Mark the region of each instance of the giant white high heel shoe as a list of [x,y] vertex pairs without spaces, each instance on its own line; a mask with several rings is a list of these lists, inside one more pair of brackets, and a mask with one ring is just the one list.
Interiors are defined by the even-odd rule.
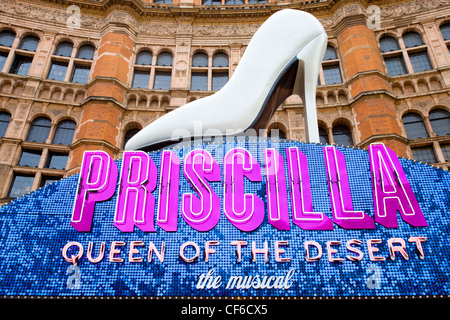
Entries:
[[[288,97],[294,93],[300,95],[303,100],[306,135],[308,142],[319,142],[316,107],[316,89],[320,67],[327,44],[327,36],[320,22],[311,14],[298,10],[286,9],[277,12],[267,19],[253,36],[234,73],[226,85],[213,95],[191,102],[174,110],[151,123],[131,138],[125,146],[125,150],[150,150],[186,139],[198,139],[221,135],[242,135],[248,129],[265,129],[278,106]],[[201,128],[199,133],[199,123]]]

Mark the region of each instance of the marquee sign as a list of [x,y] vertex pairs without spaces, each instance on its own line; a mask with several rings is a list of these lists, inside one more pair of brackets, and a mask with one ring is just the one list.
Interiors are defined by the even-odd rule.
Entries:
[[91,151],[85,153],[80,172],[0,207],[0,294],[7,296],[129,296],[149,297],[212,296],[228,297],[243,296],[336,297],[449,295],[450,174],[446,171],[396,156],[394,152],[382,144],[373,144],[367,150],[289,141],[247,140],[214,144],[203,144],[145,153],[140,151],[124,152],[122,159],[115,161],[105,152]]

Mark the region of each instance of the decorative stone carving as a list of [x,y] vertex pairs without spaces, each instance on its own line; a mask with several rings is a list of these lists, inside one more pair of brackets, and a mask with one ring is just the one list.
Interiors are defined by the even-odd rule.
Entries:
[[213,37],[228,36],[252,36],[257,30],[261,26],[258,24],[251,24],[247,25],[193,25],[193,31],[194,35],[199,36],[209,36]]

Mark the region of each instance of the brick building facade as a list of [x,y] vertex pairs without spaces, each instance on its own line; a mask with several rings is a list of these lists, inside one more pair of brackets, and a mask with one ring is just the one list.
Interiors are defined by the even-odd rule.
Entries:
[[[118,160],[122,155],[124,142],[138,130],[170,111],[190,101],[204,97],[221,88],[231,76],[252,36],[260,25],[275,11],[285,8],[305,10],[316,16],[328,32],[329,42],[318,81],[317,102],[321,142],[365,148],[372,142],[383,142],[400,156],[429,163],[447,170],[450,166],[450,6],[447,1],[434,0],[426,1],[366,1],[348,0],[340,1],[172,0],[158,1],[136,0],[79,0],[68,3],[51,0],[27,1],[1,1],[0,9],[0,181],[0,202],[4,202],[78,171],[84,150],[104,150]],[[291,96],[280,106],[271,120],[268,130],[277,129],[288,139],[305,141],[303,107],[299,96]]]

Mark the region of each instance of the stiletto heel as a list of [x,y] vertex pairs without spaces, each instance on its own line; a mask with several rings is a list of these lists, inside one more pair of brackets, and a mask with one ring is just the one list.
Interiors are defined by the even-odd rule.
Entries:
[[320,142],[316,107],[316,91],[321,64],[327,45],[327,36],[325,32],[316,37],[303,48],[297,55],[299,62],[297,73],[296,81],[294,85],[294,94],[300,95],[303,103],[303,114],[305,121],[305,126],[306,140],[310,142],[318,143]]
[[212,95],[189,103],[172,111],[148,125],[129,140],[125,147],[126,151],[138,149],[147,151],[186,139],[190,140],[214,137],[244,135],[248,129],[265,129],[278,106],[293,93],[300,94],[304,103],[304,113],[307,125],[307,139],[312,142],[319,142],[315,104],[315,94],[317,79],[327,40],[326,33],[318,20],[310,14],[299,10],[285,9],[275,13],[260,27],[251,40],[233,75],[224,87]]

